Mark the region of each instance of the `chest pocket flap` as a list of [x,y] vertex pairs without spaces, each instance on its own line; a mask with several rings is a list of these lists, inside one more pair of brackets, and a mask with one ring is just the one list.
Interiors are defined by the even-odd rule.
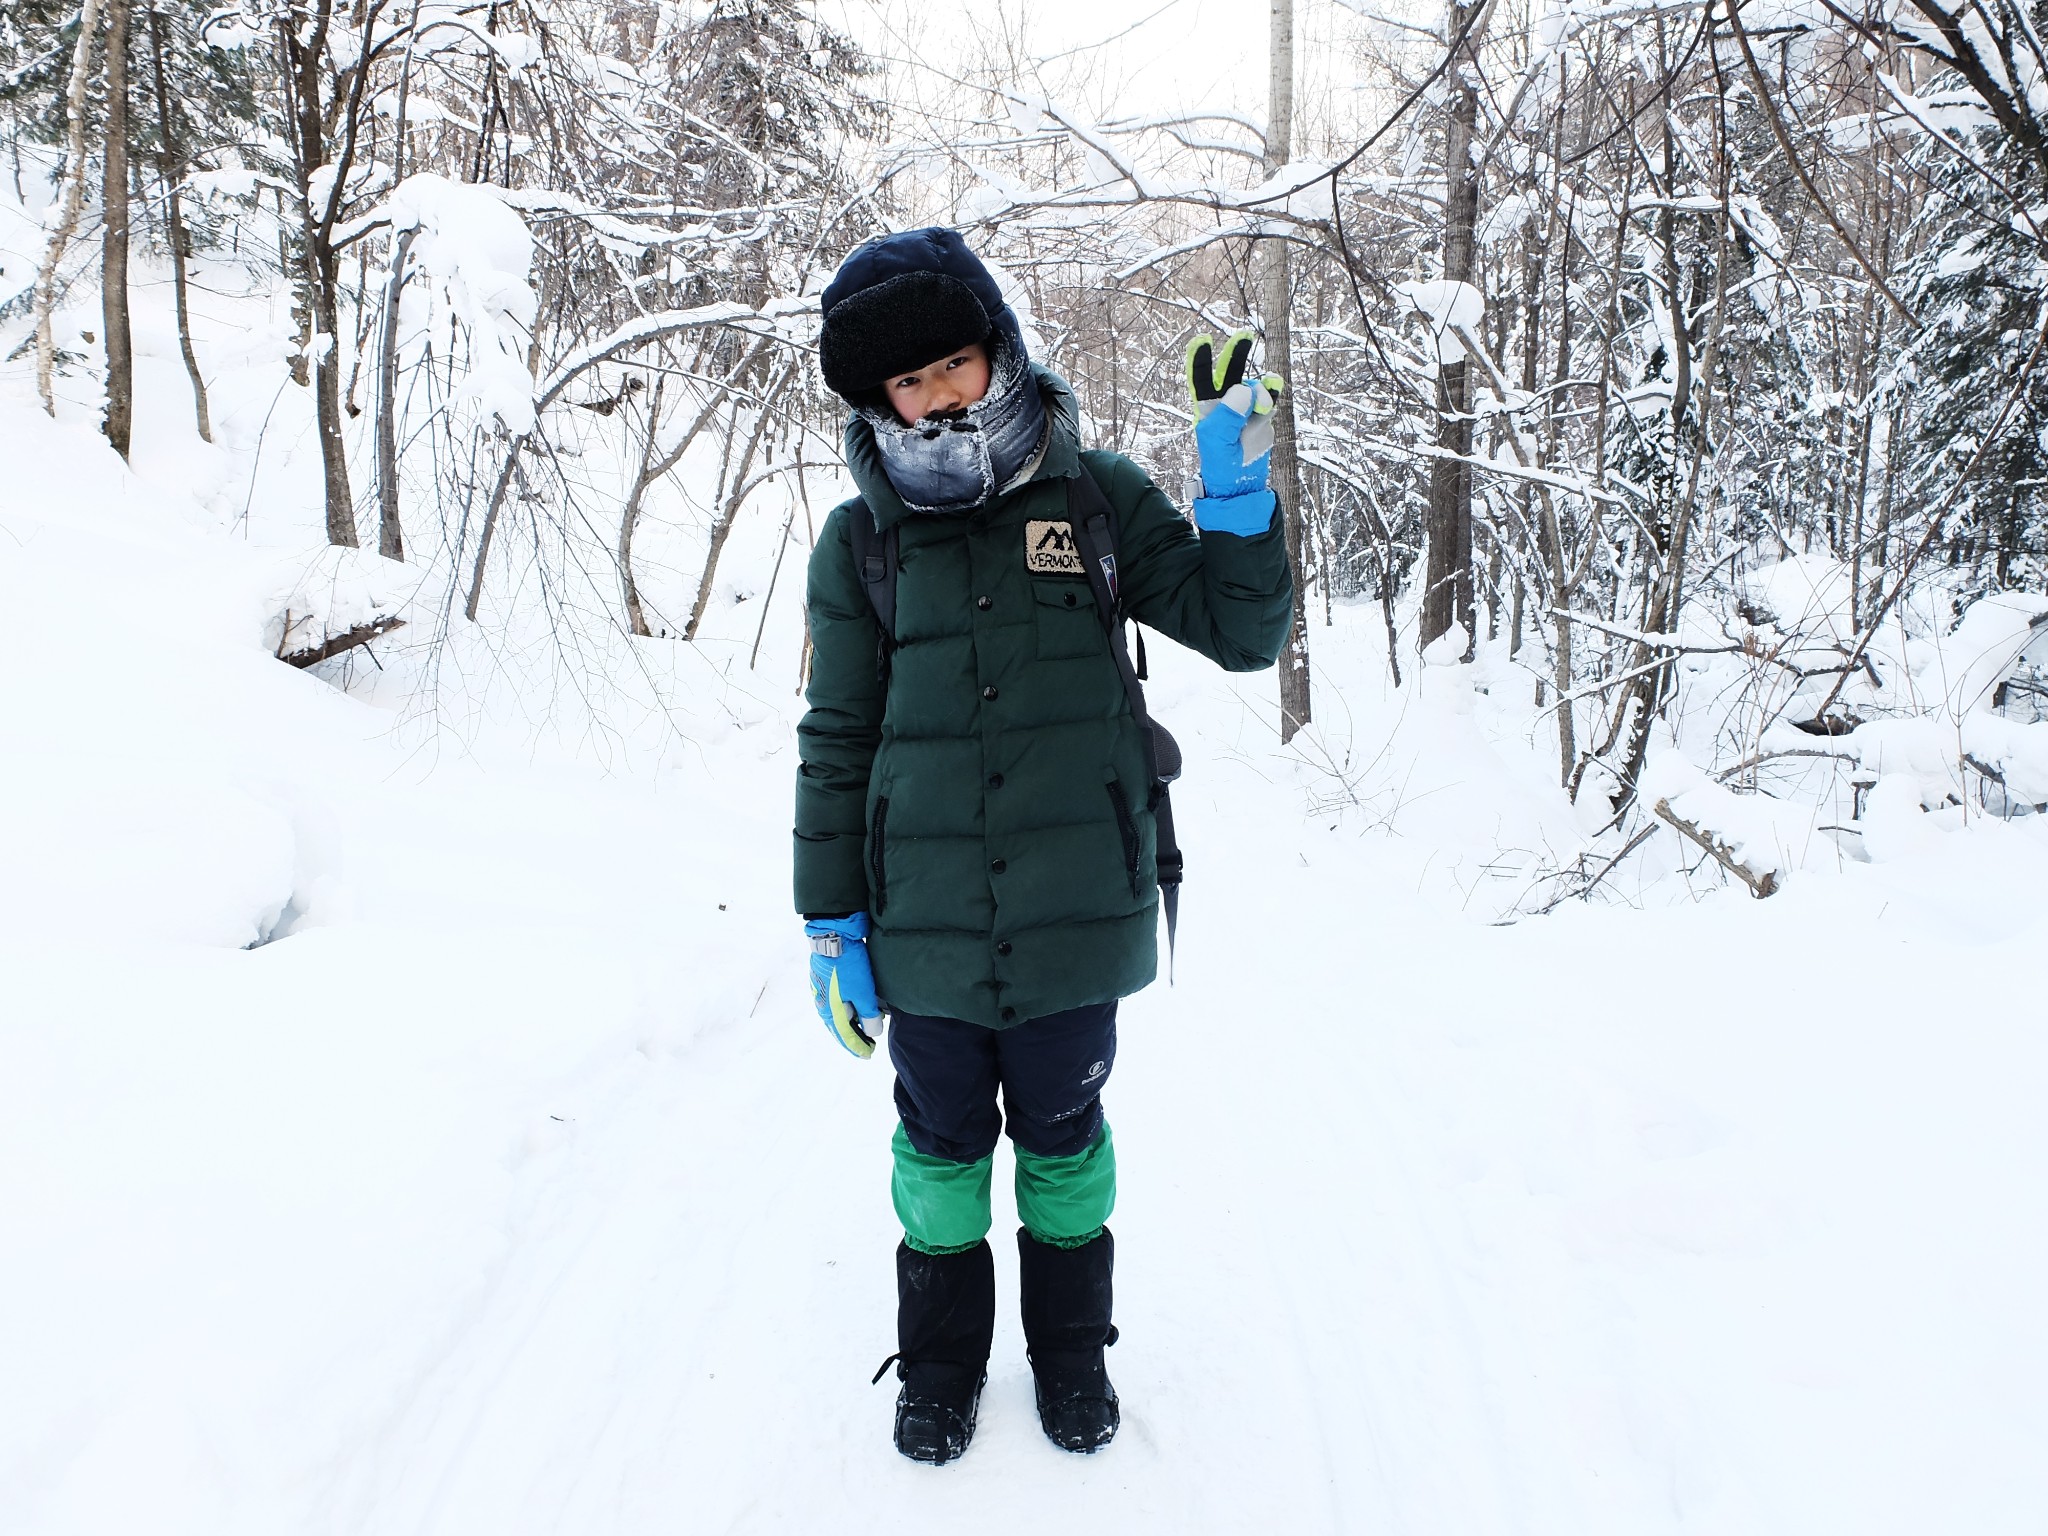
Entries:
[[1094,655],[1105,649],[1106,642],[1091,591],[1086,581],[1070,579],[1037,579],[1032,582],[1037,618],[1038,657],[1046,660]]

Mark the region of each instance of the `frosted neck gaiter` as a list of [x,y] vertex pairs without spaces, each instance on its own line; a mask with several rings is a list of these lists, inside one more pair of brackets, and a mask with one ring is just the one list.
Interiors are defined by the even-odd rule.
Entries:
[[911,513],[946,516],[973,511],[994,498],[1031,460],[1044,439],[1047,423],[1045,405],[1023,348],[1000,328],[990,335],[991,382],[983,399],[954,417],[926,419],[906,427],[885,405],[861,407],[860,414],[869,425],[888,480]]

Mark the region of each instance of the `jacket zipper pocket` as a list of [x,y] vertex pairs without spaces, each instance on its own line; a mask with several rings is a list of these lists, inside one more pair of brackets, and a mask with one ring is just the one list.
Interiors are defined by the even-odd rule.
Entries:
[[1139,894],[1139,865],[1142,847],[1140,835],[1129,803],[1120,782],[1113,781],[1105,785],[1113,807],[1124,850],[1126,871],[1133,897]]
[[886,903],[886,877],[884,844],[886,819],[889,803],[888,797],[880,797],[876,803],[873,819],[870,864],[873,889],[873,907],[876,914],[881,913]]

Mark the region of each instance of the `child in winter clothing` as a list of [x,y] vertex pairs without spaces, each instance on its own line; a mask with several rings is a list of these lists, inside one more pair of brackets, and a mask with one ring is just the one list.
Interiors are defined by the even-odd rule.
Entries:
[[1206,488],[1191,526],[1132,460],[1082,448],[1071,390],[1032,359],[997,283],[955,231],[931,228],[877,239],[851,254],[823,296],[822,368],[828,385],[849,402],[845,457],[860,494],[830,514],[810,563],[808,601],[814,650],[795,807],[795,898],[811,938],[814,996],[828,1028],[855,1055],[869,1055],[885,1008],[896,1080],[893,1196],[900,1221],[897,1449],[918,1461],[949,1462],[970,1440],[992,1338],[995,1298],[988,1232],[993,1154],[1004,1129],[1015,1145],[1023,1322],[1043,1428],[1057,1445],[1084,1452],[1108,1443],[1120,1421],[1102,1350],[1117,1337],[1110,1318],[1115,1152],[1100,1100],[1114,1062],[1116,1002],[1154,979],[1158,898],[1156,799],[1149,749],[1120,672],[1074,523],[1106,503],[1114,533],[1104,572],[1116,609],[1238,671],[1272,665],[1292,614],[1287,561],[1258,437],[1258,388],[1209,401],[1199,430]]

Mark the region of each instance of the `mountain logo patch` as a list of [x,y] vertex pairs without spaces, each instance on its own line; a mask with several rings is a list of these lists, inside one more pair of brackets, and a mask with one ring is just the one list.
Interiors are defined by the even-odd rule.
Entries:
[[1063,520],[1034,520],[1026,522],[1026,568],[1034,574],[1081,576],[1085,573],[1071,524]]

